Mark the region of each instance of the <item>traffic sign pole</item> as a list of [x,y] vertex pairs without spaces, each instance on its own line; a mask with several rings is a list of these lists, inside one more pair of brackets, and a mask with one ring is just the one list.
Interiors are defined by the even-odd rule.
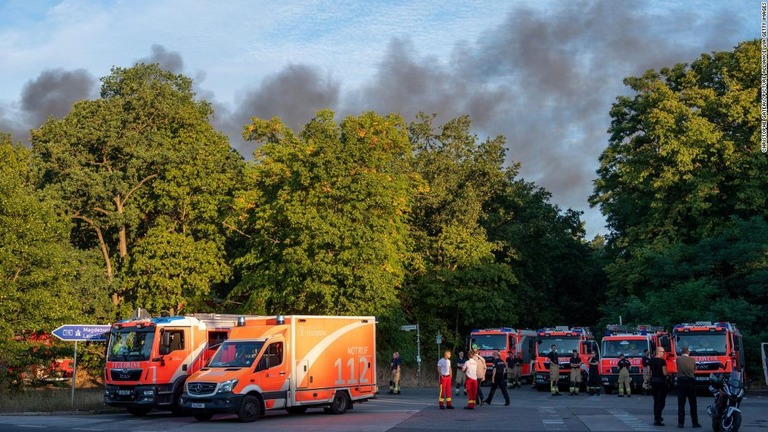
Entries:
[[76,382],[77,364],[77,341],[75,341],[74,348],[74,354],[73,369],[72,380],[71,401],[72,407],[74,410],[74,398]]
[[110,325],[73,324],[75,325],[63,325],[52,331],[52,334],[63,341],[74,341],[74,355],[72,379],[71,400],[72,407],[74,410],[74,397],[76,384],[77,364],[77,345],[78,341],[100,342],[106,342],[107,338],[106,335],[111,329]]

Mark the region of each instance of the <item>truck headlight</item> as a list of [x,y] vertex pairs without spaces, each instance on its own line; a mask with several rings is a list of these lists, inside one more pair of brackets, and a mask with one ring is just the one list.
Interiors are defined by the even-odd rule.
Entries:
[[237,378],[232,380],[226,381],[220,384],[219,388],[217,392],[219,393],[232,392],[232,391],[237,384],[238,382]]

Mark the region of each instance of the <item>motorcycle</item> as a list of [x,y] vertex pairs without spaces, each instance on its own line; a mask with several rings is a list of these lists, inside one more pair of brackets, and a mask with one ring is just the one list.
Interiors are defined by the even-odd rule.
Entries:
[[732,372],[729,378],[726,379],[719,374],[711,374],[709,378],[710,385],[709,390],[713,393],[714,399],[714,405],[708,406],[707,411],[712,420],[712,427],[714,432],[738,432],[742,421],[742,414],[740,409],[740,405],[745,395],[741,372]]

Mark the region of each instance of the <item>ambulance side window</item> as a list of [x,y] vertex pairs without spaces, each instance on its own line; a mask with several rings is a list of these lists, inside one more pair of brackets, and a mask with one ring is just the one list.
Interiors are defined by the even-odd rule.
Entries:
[[283,360],[283,342],[276,342],[269,345],[265,351],[258,365],[257,370],[263,370],[271,368],[282,364]]

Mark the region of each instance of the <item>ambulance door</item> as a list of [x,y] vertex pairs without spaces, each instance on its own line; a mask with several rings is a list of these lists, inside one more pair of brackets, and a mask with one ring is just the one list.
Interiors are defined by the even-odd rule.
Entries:
[[270,343],[262,349],[262,355],[256,366],[255,370],[259,380],[259,385],[262,390],[262,394],[267,409],[282,408],[286,406],[286,402],[288,386],[288,379],[287,362],[285,358],[284,347],[284,343],[281,339]]

